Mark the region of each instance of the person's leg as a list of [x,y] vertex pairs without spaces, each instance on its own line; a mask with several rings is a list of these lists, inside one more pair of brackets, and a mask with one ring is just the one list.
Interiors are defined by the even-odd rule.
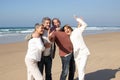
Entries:
[[73,55],[69,55],[65,57],[61,57],[62,66],[62,70],[60,78],[60,80],[66,80],[67,75],[69,71],[69,66],[70,60],[72,56]]
[[44,55],[43,57],[42,55],[41,60],[42,61],[38,62],[38,67],[40,71],[42,74],[43,76],[44,65],[45,61],[44,63]]
[[75,63],[73,54],[72,53],[72,58],[71,56],[69,67],[70,65],[69,72],[68,80],[74,80],[75,68]]
[[30,61],[29,59],[25,59],[25,63],[27,68],[27,80],[34,80],[33,76],[30,70],[30,67],[28,66],[31,66]]
[[27,62],[26,63],[28,70],[28,80],[35,80],[33,79],[38,80],[43,80],[43,78],[41,72],[40,72],[36,61],[29,59],[25,61]]
[[87,58],[89,56],[81,56],[80,58],[76,59],[75,60],[76,65],[78,69],[78,72],[79,80],[83,80],[84,78],[85,73],[84,72],[86,64]]
[[27,69],[27,80],[34,80],[33,76],[30,71],[30,70]]
[[49,56],[48,55],[45,59],[45,68],[46,80],[52,80],[52,75],[51,71],[52,67],[52,58]]
[[39,70],[37,63],[34,63],[33,65],[33,69],[31,69],[32,74],[35,79],[36,80],[43,80],[43,77],[40,71]]

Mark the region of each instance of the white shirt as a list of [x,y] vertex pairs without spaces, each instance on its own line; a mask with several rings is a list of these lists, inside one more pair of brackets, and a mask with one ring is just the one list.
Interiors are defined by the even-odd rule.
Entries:
[[90,53],[85,43],[83,38],[82,33],[85,29],[85,28],[87,25],[84,21],[78,18],[78,20],[76,21],[80,22],[82,26],[78,27],[80,28],[75,28],[72,32],[70,36],[71,41],[73,45],[74,50],[74,54],[78,54],[79,51],[79,55],[89,55]]
[[41,59],[41,57],[42,53],[45,49],[44,45],[41,39],[42,38],[33,38],[29,40],[28,44],[28,48],[26,56],[26,58],[32,59],[38,61],[42,60]]

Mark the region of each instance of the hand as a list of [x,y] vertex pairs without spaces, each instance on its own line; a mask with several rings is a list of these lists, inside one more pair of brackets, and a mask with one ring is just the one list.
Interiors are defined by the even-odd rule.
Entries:
[[79,17],[75,16],[77,15],[73,15],[73,16],[75,19]]
[[59,31],[60,29],[60,27],[56,28],[56,31]]
[[80,17],[80,18],[75,15],[72,16],[76,19],[76,20],[79,24],[80,23],[82,19],[82,17]]
[[50,48],[51,46],[51,44],[49,43],[44,43],[45,48]]
[[48,37],[50,37],[55,31],[50,32],[49,30],[48,32]]
[[48,39],[52,42],[54,42],[54,39],[52,38],[53,32],[56,32],[54,31],[50,32],[52,33],[48,32]]

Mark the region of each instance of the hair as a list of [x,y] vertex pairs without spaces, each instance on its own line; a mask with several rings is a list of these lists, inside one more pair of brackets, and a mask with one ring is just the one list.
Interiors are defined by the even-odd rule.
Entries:
[[48,17],[43,17],[42,21],[42,25],[46,20],[49,20],[51,23],[51,19]]
[[36,29],[44,25],[42,24],[36,23],[34,26],[35,30],[33,31],[36,31]]
[[72,27],[69,25],[68,24],[64,25],[61,29],[61,31],[64,31],[65,26],[66,27],[70,29],[72,31],[73,31]]
[[34,33],[36,30],[38,28],[44,25],[42,24],[36,23],[34,26],[34,31],[33,32],[27,35],[26,34],[25,40],[28,41],[33,38],[32,35],[32,33]]
[[53,21],[56,20],[60,23],[61,26],[61,21],[57,18],[53,18],[52,21],[52,25],[54,25]]

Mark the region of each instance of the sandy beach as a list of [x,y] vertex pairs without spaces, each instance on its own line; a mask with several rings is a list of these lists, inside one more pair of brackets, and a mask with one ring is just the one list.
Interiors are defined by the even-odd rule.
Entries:
[[[91,53],[91,55],[89,56],[86,68],[86,71],[85,80],[120,80],[120,45],[120,32],[116,32],[112,33],[108,33],[98,34],[84,36],[84,39]],[[27,76],[25,63],[24,62],[24,58],[26,54],[27,47],[27,43],[26,41],[24,42],[20,42],[9,44],[0,44],[0,80],[27,80]],[[55,58],[53,61],[52,74],[53,80],[59,80],[59,78],[61,70],[61,62],[60,58],[58,54],[58,49],[57,49]],[[75,76],[75,80],[77,80],[77,72],[76,70]]]

